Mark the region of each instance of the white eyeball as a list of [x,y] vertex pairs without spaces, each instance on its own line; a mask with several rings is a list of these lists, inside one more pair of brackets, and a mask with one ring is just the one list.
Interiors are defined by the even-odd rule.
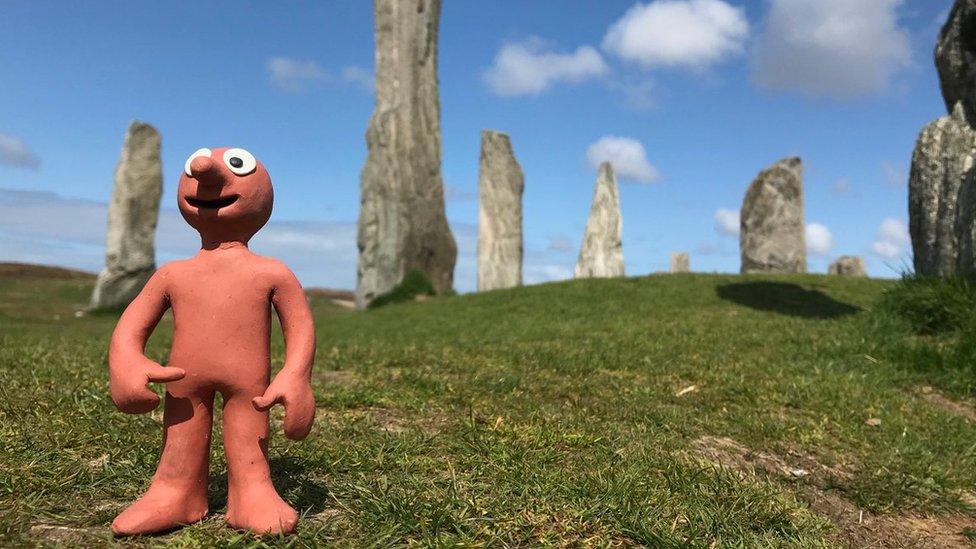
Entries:
[[210,157],[212,153],[211,149],[207,148],[201,148],[196,151],[186,160],[184,169],[186,176],[192,176],[191,169],[191,164],[193,159],[197,157]]
[[240,148],[231,148],[226,151],[223,156],[224,162],[231,171],[237,175],[243,176],[253,172],[256,168],[256,160],[252,154],[245,150]]

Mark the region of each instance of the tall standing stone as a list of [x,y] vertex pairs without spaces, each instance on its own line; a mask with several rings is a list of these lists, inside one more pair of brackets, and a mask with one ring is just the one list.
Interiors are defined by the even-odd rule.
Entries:
[[361,176],[361,205],[358,229],[357,305],[363,307],[376,297],[391,290],[409,271],[420,270],[440,293],[451,289],[457,250],[446,219],[441,164],[441,146],[437,67],[437,51],[440,0],[374,0],[376,103],[366,131],[368,154]]
[[915,273],[928,276],[950,276],[958,272],[973,276],[976,272],[976,165],[976,1],[957,0],[939,36],[935,51],[935,60],[939,73],[942,92],[949,114],[930,123],[920,132],[913,155],[909,184],[909,220]]
[[948,113],[952,113],[958,104],[962,104],[965,117],[971,125],[976,125],[976,0],[956,0],[939,35],[935,51],[935,60],[939,75],[942,93]]
[[952,115],[940,118],[923,128],[916,143],[909,181],[909,225],[913,249],[915,273],[928,276],[950,276],[956,272],[961,260],[961,246],[971,250],[971,238],[966,238],[967,228],[972,226],[972,201],[966,188],[974,185],[974,149],[976,145],[976,133],[966,122],[962,106],[957,103]]
[[155,254],[154,243],[162,186],[162,171],[160,155],[161,139],[156,129],[147,123],[133,122],[129,127],[116,171],[112,198],[109,207],[106,246],[106,265],[99,275],[89,305],[89,310],[123,308],[138,294],[155,270]]
[[521,168],[515,157],[509,137],[503,133],[484,129],[481,135],[481,148],[479,166],[479,227],[478,250],[478,291],[484,291],[519,286],[522,282],[523,248],[522,209],[522,199],[524,187],[524,176]]
[[867,276],[866,266],[862,257],[856,256],[845,255],[840,257],[829,265],[828,274],[840,276],[863,277]]
[[588,221],[575,271],[575,278],[602,277],[621,277],[625,275],[622,247],[622,220],[620,209],[618,189],[613,168],[609,162],[605,162],[600,165],[596,182],[594,196]]
[[688,273],[691,271],[690,266],[690,258],[688,253],[681,252],[683,253],[672,253],[670,261],[670,273]]
[[793,157],[781,160],[760,173],[750,186],[745,196],[740,216],[741,273],[806,273],[806,261],[802,174],[802,163],[799,158]]

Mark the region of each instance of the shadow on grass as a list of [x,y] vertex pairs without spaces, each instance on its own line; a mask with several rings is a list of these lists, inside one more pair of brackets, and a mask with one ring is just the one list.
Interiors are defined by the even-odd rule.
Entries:
[[[326,486],[309,475],[309,466],[300,458],[290,457],[272,458],[270,462],[272,480],[281,497],[300,514],[304,513],[315,514],[323,511],[331,498],[330,492]],[[227,473],[225,471],[219,474],[211,474],[209,481],[209,492],[208,497],[210,510],[225,509],[227,502]]]
[[727,284],[716,288],[717,295],[722,299],[747,307],[758,310],[805,318],[828,319],[852,315],[858,312],[859,308],[836,300],[817,290],[807,289],[799,285],[790,283],[757,281]]

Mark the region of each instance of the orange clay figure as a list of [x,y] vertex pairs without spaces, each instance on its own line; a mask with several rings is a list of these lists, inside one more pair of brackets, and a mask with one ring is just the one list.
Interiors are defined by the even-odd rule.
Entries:
[[[223,399],[223,439],[228,470],[227,524],[259,533],[293,533],[298,517],[296,511],[281,499],[272,483],[267,456],[270,407],[280,403],[285,408],[284,433],[289,439],[303,440],[311,430],[315,409],[310,380],[315,344],[313,319],[297,277],[281,262],[254,254],[246,247],[249,240],[270,218],[274,194],[268,172],[249,152],[239,148],[199,149],[187,161],[178,187],[178,206],[185,220],[201,234],[202,248],[193,258],[169,263],[156,272],[121,317],[110,342],[109,361],[111,396],[119,410],[133,414],[147,413],[157,406],[160,398],[146,386],[148,382],[166,383],[163,449],[158,467],[147,492],[111,523],[115,535],[149,534],[200,521],[208,512],[207,485],[214,394],[220,392]],[[173,307],[174,331],[169,364],[163,367],[143,355],[146,341],[166,310]],[[286,343],[286,358],[283,368],[270,383],[270,309],[273,305],[279,317]]]

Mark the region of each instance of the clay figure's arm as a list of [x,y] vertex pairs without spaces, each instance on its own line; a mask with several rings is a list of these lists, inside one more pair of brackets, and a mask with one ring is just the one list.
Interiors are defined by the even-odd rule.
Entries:
[[256,410],[265,411],[279,403],[285,407],[284,430],[286,437],[295,440],[303,440],[311,430],[315,412],[315,402],[311,386],[311,373],[316,345],[313,318],[305,295],[298,280],[290,270],[281,265],[274,291],[272,301],[279,318],[285,340],[286,354],[283,368],[275,377],[262,396],[252,399]]
[[111,396],[120,411],[132,414],[146,413],[154,409],[160,402],[158,395],[147,387],[147,383],[177,381],[185,376],[184,370],[173,367],[164,367],[144,356],[144,348],[152,332],[169,306],[169,301],[166,290],[166,274],[161,269],[153,275],[143,289],[124,311],[112,336],[109,352],[109,368]]

